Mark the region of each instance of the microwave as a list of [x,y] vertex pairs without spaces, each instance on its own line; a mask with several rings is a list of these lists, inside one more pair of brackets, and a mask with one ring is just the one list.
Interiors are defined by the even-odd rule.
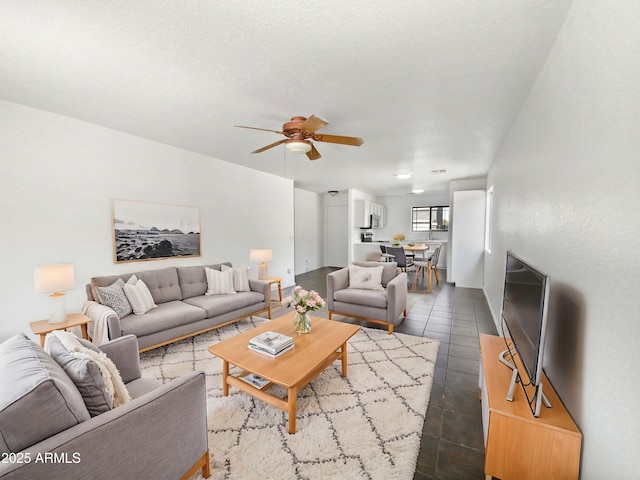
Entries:
[[375,215],[373,214],[369,216],[369,224],[361,227],[359,228],[363,229],[370,229],[381,228],[381,220],[379,215]]

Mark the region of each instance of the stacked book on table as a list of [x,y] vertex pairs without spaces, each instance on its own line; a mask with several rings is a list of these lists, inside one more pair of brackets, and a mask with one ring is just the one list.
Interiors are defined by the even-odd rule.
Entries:
[[250,340],[248,347],[250,349],[273,358],[277,357],[280,355],[293,348],[294,345],[293,338],[283,334],[270,331],[268,331],[258,335]]

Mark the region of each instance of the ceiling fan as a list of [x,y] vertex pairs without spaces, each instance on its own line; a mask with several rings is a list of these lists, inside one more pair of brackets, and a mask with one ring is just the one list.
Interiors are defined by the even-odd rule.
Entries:
[[258,149],[250,153],[260,153],[276,146],[284,143],[287,150],[293,153],[305,153],[310,160],[315,160],[322,157],[311,141],[323,142],[355,146],[359,146],[363,144],[362,138],[315,133],[320,129],[329,124],[329,122],[312,114],[309,118],[298,116],[291,117],[291,120],[283,124],[282,131],[272,130],[254,127],[235,125],[235,127],[266,131],[282,134],[287,138],[278,141]]

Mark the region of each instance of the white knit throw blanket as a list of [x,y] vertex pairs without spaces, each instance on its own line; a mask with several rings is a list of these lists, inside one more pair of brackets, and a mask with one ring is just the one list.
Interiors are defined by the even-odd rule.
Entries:
[[93,344],[100,345],[109,341],[108,332],[107,317],[115,312],[111,308],[93,301],[87,301],[83,306],[82,313],[88,316],[92,320],[88,325],[88,332]]
[[69,353],[77,358],[90,360],[96,363],[103,377],[107,394],[113,397],[113,408],[129,402],[131,398],[117,368],[111,359],[103,352],[96,352],[86,347],[79,342],[77,337],[71,333],[66,331],[56,330],[49,334],[55,335]]

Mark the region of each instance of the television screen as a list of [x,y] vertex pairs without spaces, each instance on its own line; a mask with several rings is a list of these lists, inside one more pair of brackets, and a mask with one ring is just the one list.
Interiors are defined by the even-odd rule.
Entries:
[[547,276],[510,252],[507,252],[502,314],[504,323],[508,329],[508,333],[533,385],[538,386],[542,375],[542,360],[546,326],[549,280]]

